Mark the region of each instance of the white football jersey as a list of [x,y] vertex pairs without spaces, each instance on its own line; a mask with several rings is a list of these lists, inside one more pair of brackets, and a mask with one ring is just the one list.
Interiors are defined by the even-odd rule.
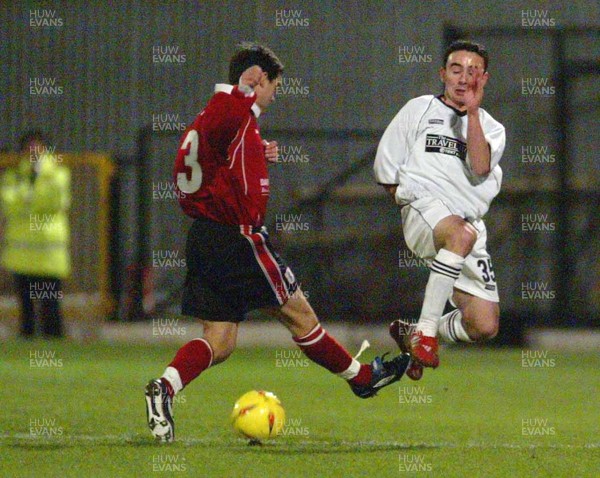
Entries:
[[444,201],[455,214],[470,220],[478,219],[485,215],[493,199],[501,188],[502,172],[498,164],[505,147],[505,128],[480,107],[480,119],[483,131],[491,150],[491,171],[487,176],[479,177],[472,173],[467,152],[467,114],[445,104],[439,96],[425,95],[411,100],[402,108],[386,129],[379,144],[374,166],[376,181],[381,184],[397,185],[396,202],[402,206],[422,197],[435,197]]

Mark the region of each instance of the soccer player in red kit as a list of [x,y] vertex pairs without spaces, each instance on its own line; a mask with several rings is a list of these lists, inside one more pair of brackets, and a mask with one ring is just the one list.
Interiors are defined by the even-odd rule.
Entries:
[[183,211],[195,219],[188,234],[186,249],[187,272],[182,301],[182,313],[196,317],[203,323],[204,337],[190,341],[179,350],[160,378],[150,381],[145,389],[148,424],[156,440],[168,442],[174,439],[172,402],[175,395],[205,370],[226,360],[235,348],[239,324],[250,311],[261,310],[279,320],[291,333],[294,341],[309,359],[346,380],[355,394],[362,398],[372,397],[380,389],[400,379],[410,360],[409,354],[401,354],[389,361],[377,356],[371,364],[361,364],[323,328],[289,268],[273,249],[263,225],[269,193],[268,162],[277,162],[277,144],[261,139],[257,118],[273,103],[276,87],[280,84],[283,65],[271,50],[261,45],[247,43],[230,59],[229,84],[216,84],[214,95],[183,136],[175,163],[174,174]]

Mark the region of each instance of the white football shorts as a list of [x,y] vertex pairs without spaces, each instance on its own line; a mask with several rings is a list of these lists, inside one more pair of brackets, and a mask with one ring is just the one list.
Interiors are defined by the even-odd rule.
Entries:
[[[434,246],[433,231],[439,221],[453,214],[449,207],[442,200],[431,197],[426,197],[418,199],[403,207],[401,211],[403,229],[405,241],[410,250],[418,256],[427,260],[433,260],[437,253]],[[492,302],[500,302],[491,258],[486,249],[487,231],[482,219],[470,222],[478,232],[476,242],[471,252],[466,258],[463,268],[455,284],[455,288]]]

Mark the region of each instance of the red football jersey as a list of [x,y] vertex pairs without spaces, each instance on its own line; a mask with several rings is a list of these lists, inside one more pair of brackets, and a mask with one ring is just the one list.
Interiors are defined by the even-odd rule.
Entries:
[[184,212],[191,217],[203,216],[220,223],[238,225],[263,226],[269,194],[269,184],[267,162],[257,120],[261,109],[255,104],[256,94],[246,95],[235,86],[216,84],[215,94],[183,135],[175,162],[174,179],[178,192],[179,202]]

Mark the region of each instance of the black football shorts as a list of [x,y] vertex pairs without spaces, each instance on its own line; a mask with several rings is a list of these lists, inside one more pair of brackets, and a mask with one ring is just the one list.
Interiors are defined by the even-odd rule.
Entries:
[[186,246],[186,258],[187,270],[182,300],[182,313],[209,321],[242,322],[249,311],[270,306],[281,306],[296,292],[298,285],[291,270],[273,249],[265,228],[253,228],[249,226],[235,226],[218,223],[203,217],[195,219],[189,231]]

